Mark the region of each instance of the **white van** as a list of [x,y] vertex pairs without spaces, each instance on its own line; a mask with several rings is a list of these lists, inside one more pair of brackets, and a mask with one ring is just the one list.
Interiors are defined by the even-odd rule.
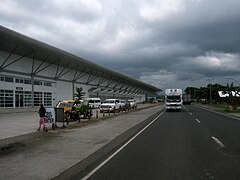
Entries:
[[119,104],[120,100],[118,99],[107,99],[101,104],[100,109],[100,111],[101,113],[105,111],[107,111],[120,112],[120,102]]
[[89,100],[89,107],[92,108],[100,108],[101,102],[100,98],[89,98],[86,100]]

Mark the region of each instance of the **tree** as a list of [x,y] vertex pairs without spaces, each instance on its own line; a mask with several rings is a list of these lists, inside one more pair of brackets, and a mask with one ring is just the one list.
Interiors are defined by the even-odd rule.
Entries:
[[[222,85],[217,83],[213,84],[209,84],[205,87],[201,87],[197,88],[193,87],[187,87],[185,90],[185,91],[187,94],[191,94],[193,98],[197,100],[198,101],[202,101],[206,103],[208,99],[208,102],[210,102],[210,88],[211,90],[211,98],[213,103],[221,103],[228,100],[229,103],[233,103],[229,101],[231,101],[234,99],[232,98],[228,98],[230,99],[224,98],[220,98],[218,91],[223,91],[226,93],[233,90],[233,85],[229,86],[229,84],[227,84],[227,86]],[[232,95],[231,93],[230,97]],[[235,90],[236,92],[236,87]]]
[[74,97],[76,97],[78,101],[79,100],[83,100],[84,97],[86,93],[84,91],[83,93],[83,88],[81,87],[77,88],[79,87],[76,87],[76,93],[74,93]]
[[211,90],[212,102],[217,103],[221,103],[222,101],[222,100],[219,95],[218,92],[218,91],[222,91],[225,90],[225,86],[224,86],[220,84],[216,83],[214,84],[210,84],[206,87],[210,90],[211,87]]
[[238,88],[234,87],[234,84],[233,81],[229,87],[229,84],[227,84],[227,89],[226,87],[227,91],[225,91],[229,93],[229,95],[228,102],[231,107],[232,105],[233,110],[237,110],[236,109],[238,105],[238,99],[237,95],[239,94]]

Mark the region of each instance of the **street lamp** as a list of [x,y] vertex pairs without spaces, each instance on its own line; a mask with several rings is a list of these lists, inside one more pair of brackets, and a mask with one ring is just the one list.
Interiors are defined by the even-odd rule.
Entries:
[[236,79],[229,77],[225,77],[225,79],[230,79],[234,81],[240,86],[240,84]]

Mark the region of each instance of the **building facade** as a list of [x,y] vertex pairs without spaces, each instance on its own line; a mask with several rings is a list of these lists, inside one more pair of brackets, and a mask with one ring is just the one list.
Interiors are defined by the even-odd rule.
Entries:
[[138,102],[145,101],[147,95],[155,95],[160,89],[124,75],[90,62],[82,58],[66,52],[13,31],[1,26],[0,27],[0,108],[18,108],[37,107],[42,103],[46,106],[55,106],[57,102],[64,100],[73,99],[77,87],[82,87],[84,92],[86,92],[86,97],[100,97],[102,101],[108,98],[135,99]]

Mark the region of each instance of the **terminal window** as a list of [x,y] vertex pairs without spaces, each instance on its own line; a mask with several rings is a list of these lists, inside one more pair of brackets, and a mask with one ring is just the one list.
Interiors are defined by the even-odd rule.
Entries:
[[13,94],[13,90],[8,90],[0,89],[0,107],[13,107],[13,99],[14,101]]

